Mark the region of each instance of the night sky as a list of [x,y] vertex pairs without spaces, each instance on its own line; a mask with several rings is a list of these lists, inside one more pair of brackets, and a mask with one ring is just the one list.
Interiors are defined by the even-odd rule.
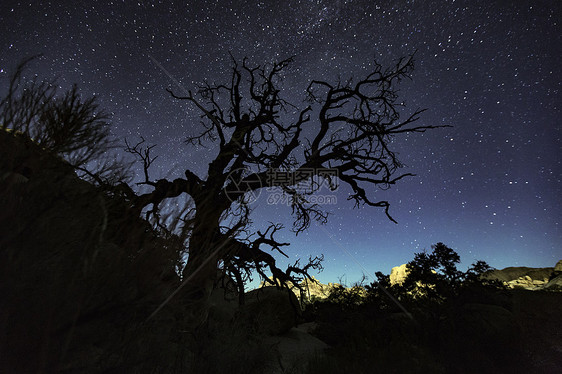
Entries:
[[125,1],[78,1],[28,2],[2,1],[0,8],[0,90],[4,94],[8,75],[22,58],[41,53],[45,55],[31,64],[27,74],[58,79],[63,88],[76,82],[84,95],[96,94],[103,109],[111,113],[114,135],[134,142],[142,134],[160,156],[152,171],[152,178],[181,176],[186,167],[203,176],[214,152],[185,146],[182,141],[199,130],[200,114],[192,105],[172,99],[165,88],[194,90],[205,79],[216,83],[229,82],[230,52],[239,60],[246,56],[253,65],[296,56],[283,82],[283,98],[300,106],[310,79],[333,81],[366,75],[375,59],[385,65],[417,50],[413,80],[402,83],[400,97],[406,104],[404,115],[418,108],[428,108],[418,124],[454,126],[396,138],[393,145],[407,167],[402,171],[417,173],[387,191],[376,191],[375,199],[389,200],[396,225],[387,219],[382,209],[367,207],[353,210],[343,187],[336,192],[337,203],[326,206],[332,214],[324,227],[313,223],[309,231],[296,237],[291,232],[290,208],[282,205],[267,205],[266,190],[253,205],[255,228],[265,228],[267,221],[283,222],[288,227],[278,238],[292,243],[287,251],[292,258],[325,253],[324,272],[316,276],[323,282],[342,280],[352,282],[377,270],[388,274],[391,268],[413,259],[413,254],[441,241],[461,254],[462,269],[480,258],[495,267],[517,266],[548,267],[562,259],[561,203],[562,199],[561,105],[562,3],[558,1],[376,1],[372,0],[198,1]]

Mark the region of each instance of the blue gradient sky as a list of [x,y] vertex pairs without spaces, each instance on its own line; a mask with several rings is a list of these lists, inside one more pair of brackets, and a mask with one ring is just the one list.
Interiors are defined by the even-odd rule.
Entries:
[[[296,55],[291,71],[284,81],[284,98],[298,105],[310,78],[330,81],[363,75],[370,69],[374,57],[384,64],[417,50],[413,81],[405,81],[400,94],[406,103],[405,114],[417,108],[428,108],[419,123],[454,126],[396,139],[394,146],[407,166],[404,171],[418,174],[387,191],[376,191],[374,197],[391,202],[391,213],[399,224],[391,223],[380,209],[370,208],[353,209],[342,187],[335,193],[338,203],[326,206],[333,213],[328,223],[321,227],[314,223],[309,231],[296,237],[287,230],[278,237],[292,243],[287,251],[291,257],[325,254],[324,271],[317,277],[324,282],[337,281],[341,276],[353,283],[365,272],[384,271],[413,259],[413,254],[440,241],[458,251],[465,267],[479,258],[498,268],[509,266],[551,267],[562,257],[561,206],[561,106],[562,4],[554,1],[375,1],[371,0],[305,1],[216,1],[174,2],[81,2],[3,1],[0,8],[0,88],[5,88],[8,75],[23,57],[43,52],[44,57],[34,62],[29,70],[46,78],[58,77],[63,86],[76,82],[83,93],[98,95],[102,107],[113,114],[114,133],[122,139],[136,140],[142,134],[160,156],[154,167],[153,177],[181,175],[187,167],[202,175],[213,154],[210,150],[187,148],[182,140],[198,131],[199,115],[191,106],[172,100],[164,89],[176,85],[154,60],[189,90],[205,79],[218,82],[228,80],[229,50],[237,59],[246,56],[256,64]],[[268,205],[265,190],[255,204],[254,221],[258,229],[268,221],[282,222],[291,227],[288,207]]]

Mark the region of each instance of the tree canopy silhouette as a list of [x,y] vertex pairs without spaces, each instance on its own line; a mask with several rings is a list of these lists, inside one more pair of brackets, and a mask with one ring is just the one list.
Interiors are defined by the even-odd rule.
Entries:
[[265,188],[278,188],[289,200],[294,220],[293,229],[297,234],[307,229],[313,220],[326,223],[327,214],[322,206],[311,201],[310,197],[326,182],[333,188],[340,182],[350,187],[349,200],[353,200],[356,206],[365,205],[382,208],[390,220],[394,221],[389,212],[389,202],[377,200],[374,196],[375,187],[387,189],[411,173],[398,172],[403,165],[392,148],[391,140],[398,135],[424,131],[441,126],[423,125],[416,123],[424,109],[418,109],[405,116],[401,115],[397,87],[404,78],[409,78],[414,66],[413,55],[399,60],[387,70],[376,62],[371,72],[360,79],[334,83],[312,80],[306,90],[308,99],[304,108],[298,109],[283,97],[282,80],[293,58],[268,65],[253,66],[245,59],[238,63],[234,58],[229,82],[221,84],[204,83],[194,92],[188,91],[181,95],[169,89],[171,97],[190,103],[202,113],[201,130],[186,140],[187,145],[203,145],[212,147],[218,152],[207,168],[207,174],[203,179],[187,168],[181,178],[150,180],[149,169],[155,158],[151,155],[152,146],[144,146],[144,140],[127,148],[142,161],[145,179],[141,183],[150,188],[149,192],[137,195],[129,191],[130,204],[140,213],[144,211],[158,222],[162,204],[167,199],[188,195],[193,205],[182,215],[183,235],[188,243],[188,260],[183,272],[185,293],[190,299],[203,301],[207,298],[219,264],[235,279],[240,290],[254,268],[266,282],[280,286],[299,283],[309,270],[321,267],[321,257],[311,258],[302,266],[299,261],[283,270],[279,268],[269,250],[285,255],[284,248],[290,244],[277,241],[274,236],[283,226],[274,222],[263,232],[249,233],[251,209],[249,195]]

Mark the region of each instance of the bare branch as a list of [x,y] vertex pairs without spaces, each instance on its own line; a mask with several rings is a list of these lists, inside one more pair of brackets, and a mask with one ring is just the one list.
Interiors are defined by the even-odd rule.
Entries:
[[[290,200],[294,220],[293,229],[297,234],[307,229],[313,220],[324,223],[328,216],[321,205],[312,203],[311,196],[322,186],[307,174],[308,170],[333,170],[338,174],[328,179],[333,190],[336,179],[350,188],[349,198],[358,206],[365,205],[382,208],[389,219],[396,222],[389,212],[390,202],[376,199],[373,193],[378,189],[388,189],[412,173],[399,173],[403,165],[393,147],[393,140],[401,134],[416,133],[443,126],[417,124],[424,108],[404,114],[403,103],[398,101],[398,84],[405,79],[409,79],[414,66],[412,56],[400,59],[387,70],[375,62],[371,71],[359,79],[339,80],[335,83],[313,80],[307,88],[309,107],[299,110],[282,97],[282,79],[294,58],[269,65],[251,65],[246,58],[238,63],[232,56],[232,68],[225,84],[204,83],[188,95],[180,96],[169,90],[172,97],[192,104],[201,114],[202,129],[188,139],[188,144],[217,146],[217,155],[209,164],[204,181],[187,170],[185,179],[149,181],[148,168],[152,161],[148,149],[141,151],[136,147],[130,147],[143,161],[145,172],[145,184],[152,186],[154,190],[137,198],[135,204],[138,208],[150,205],[155,212],[162,200],[185,193],[193,197],[195,210],[189,220],[190,234],[190,257],[184,272],[185,277],[208,263],[207,277],[216,276],[211,264],[222,262],[226,271],[233,275],[240,289],[253,270],[266,282],[282,287],[307,277],[308,271],[320,269],[321,258],[311,258],[303,267],[297,262],[284,271],[278,268],[274,257],[264,249],[286,256],[286,243],[278,242],[274,237],[282,227],[272,223],[265,232],[248,233],[251,211],[246,197],[248,193],[267,187],[278,187]],[[290,183],[270,177],[276,171],[285,173]],[[192,287],[205,288],[202,281]]]

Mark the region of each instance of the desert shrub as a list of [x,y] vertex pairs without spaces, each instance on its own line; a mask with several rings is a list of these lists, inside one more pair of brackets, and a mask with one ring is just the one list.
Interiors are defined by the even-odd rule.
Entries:
[[[481,275],[491,269],[485,262],[479,261],[463,272],[456,268],[461,259],[456,252],[442,243],[434,245],[431,253],[418,253],[408,265],[409,274],[403,284],[391,284],[389,276],[376,272],[378,281],[365,286],[366,295],[360,297],[341,286],[336,288],[330,298],[322,303],[316,303],[318,328],[314,333],[333,347],[328,360],[314,363],[310,368],[312,373],[356,372],[361,373],[394,372],[417,373],[463,373],[480,372],[485,373],[500,372],[507,368],[516,373],[522,365],[520,360],[509,361],[509,357],[522,357],[518,344],[519,334],[518,326],[509,310],[509,297],[502,285],[483,279]],[[411,314],[404,313],[402,308],[406,309]],[[475,357],[479,362],[470,362]]]
[[490,301],[500,292],[505,289],[501,283],[484,279],[481,275],[493,268],[483,261],[478,261],[473,264],[464,272],[458,270],[456,266],[460,261],[460,256],[452,249],[441,243],[433,244],[431,253],[423,252],[414,254],[414,259],[407,264],[407,276],[402,284],[390,284],[389,277],[381,273],[377,273],[378,281],[366,287],[370,302],[378,302],[383,307],[393,307],[387,302],[379,301],[385,297],[377,285],[383,286],[392,295],[401,302],[416,307],[440,304],[447,302],[483,302],[486,298]]
[[0,99],[0,130],[30,140],[47,152],[63,159],[82,177],[91,181],[107,183],[114,185],[131,179],[131,164],[111,151],[117,147],[116,138],[112,136],[109,120],[109,114],[100,109],[95,96],[83,98],[75,85],[61,94],[56,88],[60,85],[55,81],[40,80],[37,76],[30,80],[24,77],[25,70],[29,63],[39,56],[34,56],[19,63],[10,78],[7,91]]
[[362,286],[356,285],[350,288],[347,288],[340,284],[333,286],[330,292],[327,299],[329,302],[340,305],[343,309],[351,309],[356,307],[362,304],[365,300],[365,290]]

